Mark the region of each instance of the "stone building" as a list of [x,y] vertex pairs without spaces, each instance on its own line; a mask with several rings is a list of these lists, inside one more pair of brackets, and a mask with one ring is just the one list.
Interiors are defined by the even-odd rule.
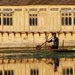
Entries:
[[[75,1],[73,0],[0,0],[0,47],[6,47],[19,46],[23,47],[36,46],[36,45],[41,43],[45,41],[46,39],[51,37],[52,32],[56,32],[58,37],[59,37],[59,45],[62,46],[63,42],[65,46],[70,46],[75,45],[74,40],[75,42]],[[56,72],[54,72],[54,68],[53,66],[54,60],[49,58],[50,59],[45,58],[41,59],[34,58],[30,59],[25,58],[27,59],[17,60],[19,59],[0,59],[0,75],[75,75],[75,58],[59,58],[59,65]],[[49,36],[46,38],[47,34]],[[7,53],[2,54],[4,55],[4,54],[6,55]],[[8,53],[8,55],[10,55],[9,52]],[[13,55],[14,55],[13,51],[12,54]],[[1,54],[0,56],[1,58]]]
[[57,70],[58,71],[54,72],[54,68],[52,64],[49,64],[53,62],[53,59],[40,59],[42,60],[34,59],[30,59],[16,60],[0,60],[0,75],[51,75],[49,74],[54,75],[75,75],[75,59],[60,58],[59,61],[59,67],[58,65]]
[[59,0],[42,0],[44,1],[40,0],[26,0],[28,1],[20,0],[10,0],[4,1],[6,0],[1,0],[0,3],[0,44],[1,44],[0,46],[25,46],[27,47],[32,46],[36,46],[36,45],[41,43],[45,41],[46,38],[45,38],[48,33],[48,38],[52,36],[52,32],[56,32],[58,37],[59,37],[59,44],[61,47],[64,40],[64,45],[67,46],[71,46],[75,45],[75,4],[74,6],[75,2],[74,0],[65,0],[67,1]]

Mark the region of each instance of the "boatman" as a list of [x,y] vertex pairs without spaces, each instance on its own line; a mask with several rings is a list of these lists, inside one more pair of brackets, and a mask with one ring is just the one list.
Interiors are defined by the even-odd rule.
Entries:
[[53,42],[53,45],[48,47],[50,48],[48,49],[58,49],[59,41],[58,37],[56,37],[56,33],[52,33],[53,38],[50,40],[46,42]]
[[[46,42],[53,42],[53,45],[51,46],[49,46],[49,50],[52,49],[58,49],[59,41],[58,37],[56,37],[56,33],[52,33],[52,37],[54,37],[50,40]],[[53,63],[54,68],[54,72],[58,71],[57,70],[57,67],[59,63],[59,60],[58,59],[54,59],[54,65]]]

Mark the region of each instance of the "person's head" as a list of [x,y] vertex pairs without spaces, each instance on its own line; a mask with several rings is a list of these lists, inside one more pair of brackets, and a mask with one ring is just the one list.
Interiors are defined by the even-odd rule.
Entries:
[[52,35],[55,39],[56,36],[56,33],[52,33]]

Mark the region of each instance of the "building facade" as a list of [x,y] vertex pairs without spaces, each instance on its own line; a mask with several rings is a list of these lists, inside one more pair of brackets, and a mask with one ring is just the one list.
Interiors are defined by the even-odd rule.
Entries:
[[75,30],[75,26],[74,28],[75,22],[74,23],[75,19],[75,15],[74,17],[75,13],[75,6],[73,5],[41,5],[43,6],[39,5],[35,5],[31,6],[32,5],[28,6],[1,6],[0,9],[0,30],[7,31],[60,31],[58,30],[62,29],[62,31],[69,30],[67,31],[71,31]]
[[4,46],[21,46],[32,47],[42,43],[46,40],[46,36],[48,35],[47,39],[48,37],[49,39],[52,35],[52,32],[56,32],[56,33],[59,38],[59,45],[62,46],[64,42],[64,46],[74,46],[75,44],[75,5],[18,5],[14,6],[14,5],[9,6],[11,5],[4,6],[4,5],[2,6],[1,4],[0,9],[0,41],[1,47]]
[[58,65],[57,70],[58,71],[54,72],[54,68],[52,64],[49,63],[53,63],[54,60],[52,59],[39,59],[41,60],[37,59],[30,59],[16,60],[11,60],[13,59],[9,60],[0,60],[0,75],[51,75],[49,74],[56,75],[74,75],[75,73],[75,59],[71,59],[67,58],[69,59],[65,58],[67,59],[63,58],[60,58],[59,61],[59,67]]

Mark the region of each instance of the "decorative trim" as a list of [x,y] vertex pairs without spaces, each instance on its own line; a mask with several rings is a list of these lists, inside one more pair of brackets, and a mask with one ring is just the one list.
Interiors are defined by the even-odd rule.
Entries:
[[15,11],[22,11],[22,9],[15,9]]
[[58,8],[52,8],[49,10],[54,11],[58,11],[60,9]]
[[40,8],[39,11],[46,11],[48,9],[44,8]]
[[12,11],[12,9],[3,9],[3,11]]
[[37,11],[37,9],[35,8],[31,8],[33,9],[29,9],[29,11]]

